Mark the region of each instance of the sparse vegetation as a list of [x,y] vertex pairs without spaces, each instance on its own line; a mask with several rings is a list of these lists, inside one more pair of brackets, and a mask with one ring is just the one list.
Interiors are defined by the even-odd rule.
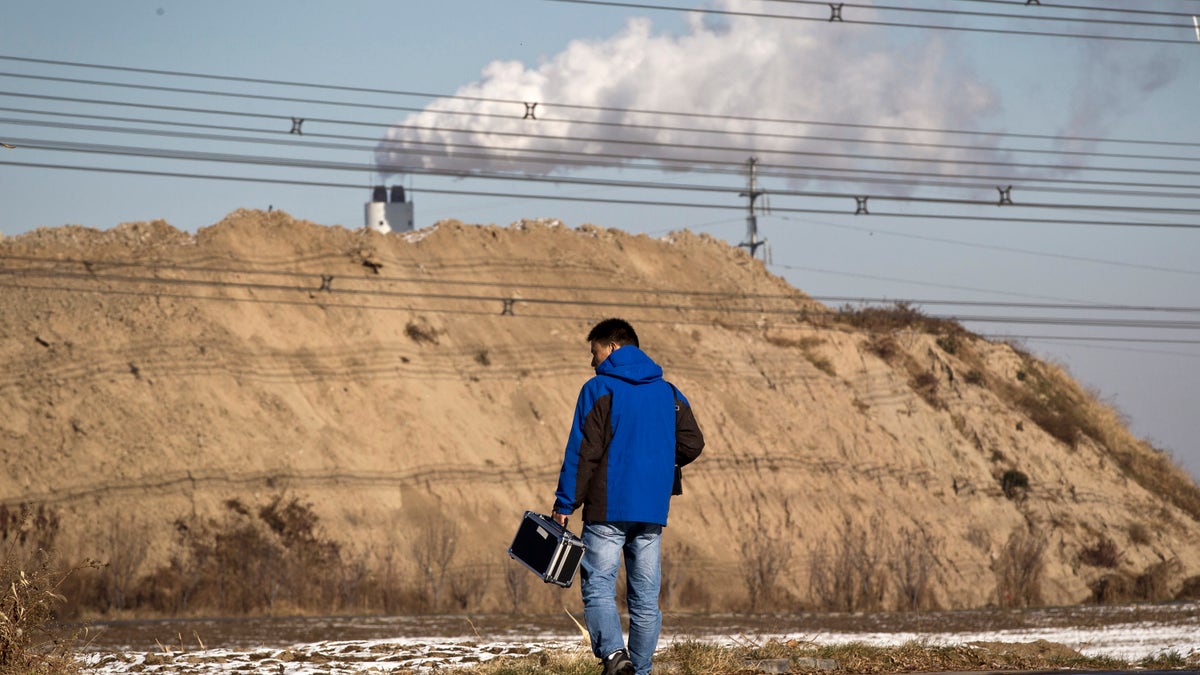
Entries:
[[[1092,592],[1091,601],[1097,604],[1121,604],[1133,602],[1161,602],[1174,599],[1182,599],[1183,588],[1177,593],[1171,594],[1172,580],[1180,574],[1181,566],[1177,560],[1171,559],[1150,564],[1142,573],[1135,576],[1119,571],[1106,574],[1089,584]],[[1184,587],[1188,586],[1185,580]]]
[[945,352],[952,355],[956,354],[959,350],[960,345],[959,334],[955,332],[940,336],[936,340],[936,344]]
[[26,515],[16,523],[17,536],[10,536],[13,530],[5,530],[4,551],[0,560],[0,675],[65,674],[78,673],[80,665],[74,660],[77,644],[76,635],[62,632],[55,625],[55,619],[66,599],[61,592],[61,585],[75,570],[62,571],[55,566],[47,550],[38,545],[37,538],[56,533],[56,514],[43,506],[24,508],[15,511]]
[[765,339],[771,344],[781,347],[798,349],[806,360],[819,370],[831,376],[836,376],[836,371],[831,361],[814,350],[825,341],[820,338],[809,336],[798,338],[791,338],[769,333]]
[[901,350],[895,338],[890,335],[884,334],[870,337],[866,342],[866,346],[869,351],[875,354],[885,361],[891,362],[900,352]]
[[145,602],[150,608],[167,613],[183,613],[202,609],[245,614],[286,610],[323,608],[331,605],[343,569],[340,544],[321,537],[317,529],[318,520],[310,504],[279,494],[257,508],[236,499],[225,500],[222,517],[189,517],[176,519],[177,549],[167,564],[154,571],[146,581]]
[[438,334],[437,330],[426,322],[422,321],[411,321],[406,324],[405,333],[411,340],[420,344],[438,344]]
[[892,534],[877,518],[867,527],[860,527],[847,520],[838,530],[834,540],[814,550],[811,559],[809,577],[811,599],[817,609],[841,612],[882,611],[888,601],[898,611],[914,611],[934,609],[937,604],[934,592],[938,575],[938,560],[942,542],[922,526],[904,527]]
[[936,375],[932,372],[926,370],[920,372],[913,376],[910,385],[916,393],[932,407],[936,409],[944,409],[947,405],[938,397],[939,381]]
[[878,523],[869,528],[858,526],[847,519],[838,530],[833,541],[817,546],[812,553],[809,574],[809,586],[813,601],[819,609],[838,612],[873,611],[882,609],[886,589],[885,560],[887,556],[883,542],[875,534]]
[[782,537],[769,537],[760,532],[754,532],[742,541],[742,569],[743,579],[748,595],[749,611],[774,609],[767,604],[785,604],[781,589],[782,576],[789,566],[792,555],[790,542]]
[[1042,574],[1045,566],[1044,555],[1047,544],[1045,536],[1021,527],[1012,532],[1001,552],[993,564],[993,569],[996,579],[997,604],[1002,607],[1032,607],[1042,604],[1041,587]]
[[1097,402],[1096,397],[1084,391],[1066,376],[1018,351],[1025,361],[1016,375],[1017,383],[994,384],[995,392],[1016,407],[1048,434],[1073,448],[1088,437],[1105,450],[1128,476],[1149,492],[1167,500],[1195,520],[1200,521],[1200,488],[1185,471],[1176,466],[1166,453],[1137,442],[1129,433],[1120,416]]
[[456,523],[444,517],[436,517],[427,521],[420,529],[412,544],[412,555],[422,579],[424,593],[434,611],[442,608],[442,594],[447,584],[449,568],[454,559],[457,548],[459,535]]
[[1079,554],[1079,561],[1086,565],[1104,568],[1115,568],[1119,565],[1122,554],[1113,540],[1103,535],[1093,546],[1082,549]]
[[880,307],[866,306],[862,307],[844,306],[834,315],[835,321],[869,333],[892,333],[904,330],[939,335],[957,348],[957,339],[969,333],[959,324],[951,320],[929,317],[908,302],[898,302],[890,306]]
[[1148,529],[1144,523],[1137,522],[1129,524],[1128,531],[1131,542],[1136,545],[1145,545],[1151,543],[1151,537]]
[[1169,559],[1149,565],[1136,579],[1134,587],[1137,599],[1152,602],[1157,602],[1173,598],[1170,590],[1172,578],[1178,576],[1182,569],[1178,559]]
[[1007,499],[1015,501],[1023,501],[1027,496],[1030,486],[1029,478],[1025,473],[1015,469],[1011,469],[1004,472],[1000,479],[1000,483],[1003,493]]
[[887,564],[896,588],[896,609],[902,611],[920,611],[934,609],[937,605],[934,591],[938,573],[938,560],[942,553],[942,541],[923,527],[902,527],[896,534]]
[[[1062,645],[1042,641],[1026,644],[981,643],[943,646],[914,641],[896,647],[876,647],[857,642],[832,645],[821,645],[799,640],[755,642],[729,647],[686,639],[666,646],[655,655],[656,668],[682,675],[734,675],[750,672],[768,672],[757,667],[759,663],[786,661],[789,673],[817,671],[816,663],[826,660],[836,662],[839,672],[862,673],[951,672],[1009,670],[1017,671],[1086,670],[1114,670],[1128,668],[1129,664],[1108,657],[1087,657]],[[457,670],[464,675],[593,675],[597,670],[596,660],[587,649],[535,654],[517,658],[503,658]],[[1194,667],[1196,658],[1164,655],[1146,666]]]

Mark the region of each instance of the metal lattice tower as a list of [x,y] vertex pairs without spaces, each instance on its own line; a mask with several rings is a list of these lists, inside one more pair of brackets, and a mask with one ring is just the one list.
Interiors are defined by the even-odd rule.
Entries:
[[746,240],[738,246],[748,248],[751,257],[755,257],[759,248],[767,244],[765,239],[760,240],[758,235],[757,220],[758,211],[757,198],[764,195],[765,191],[759,190],[757,186],[757,171],[756,167],[758,159],[752,156],[748,159],[749,174],[747,191],[738,195],[748,198],[748,208]]

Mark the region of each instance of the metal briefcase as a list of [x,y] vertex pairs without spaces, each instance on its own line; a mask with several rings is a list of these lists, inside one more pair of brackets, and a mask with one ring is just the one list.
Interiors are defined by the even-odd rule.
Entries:
[[526,511],[508,552],[511,557],[526,566],[546,582],[565,587],[571,586],[586,549],[581,539],[556,523],[550,517],[530,511]]

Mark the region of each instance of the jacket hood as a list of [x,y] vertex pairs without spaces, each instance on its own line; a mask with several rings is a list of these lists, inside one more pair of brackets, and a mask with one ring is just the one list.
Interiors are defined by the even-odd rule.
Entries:
[[615,350],[596,369],[596,374],[615,377],[634,384],[644,384],[657,381],[662,379],[663,369],[647,355],[637,347],[630,345],[626,345]]

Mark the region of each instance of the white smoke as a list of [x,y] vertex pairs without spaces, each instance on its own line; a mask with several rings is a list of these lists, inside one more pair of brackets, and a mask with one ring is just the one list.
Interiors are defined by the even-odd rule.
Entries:
[[[468,173],[498,171],[541,175],[567,172],[587,165],[648,165],[670,170],[720,163],[741,163],[756,154],[765,165],[850,168],[856,155],[946,158],[960,156],[961,151],[868,145],[855,140],[878,139],[915,143],[956,142],[925,133],[822,125],[810,121],[924,129],[970,129],[999,108],[997,95],[977,78],[942,37],[899,44],[885,39],[882,30],[844,24],[731,16],[715,21],[693,14],[683,34],[657,33],[649,19],[631,19],[621,32],[605,40],[577,40],[536,67],[501,60],[487,65],[480,80],[459,88],[457,97],[512,100],[506,104],[454,98],[439,99],[391,128],[375,153],[381,173],[443,171]],[[778,6],[738,0],[720,0],[715,6],[742,11],[778,11]],[[711,119],[633,111],[669,111],[703,113]],[[554,102],[605,108],[601,111],[554,107]],[[538,103],[530,120],[524,102]],[[745,120],[795,120],[789,123]],[[815,140],[830,136],[845,140]]]

